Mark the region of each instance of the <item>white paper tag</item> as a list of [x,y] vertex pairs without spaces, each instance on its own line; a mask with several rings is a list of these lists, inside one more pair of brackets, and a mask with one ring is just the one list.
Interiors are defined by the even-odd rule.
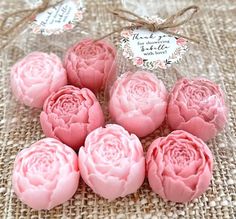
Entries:
[[[121,33],[121,46],[123,50],[123,55],[127,58],[131,59],[134,65],[150,70],[160,68],[165,69],[173,63],[177,62],[181,59],[183,54],[187,51],[187,41],[183,38],[175,37],[174,35],[170,35],[159,31],[155,32],[152,32],[146,29],[140,28],[132,27],[128,29],[124,29]],[[163,20],[159,18],[155,17],[156,18],[148,18],[159,23],[163,22]]]
[[65,31],[73,29],[75,27],[76,23],[80,22],[83,18],[83,14],[85,11],[82,1],[78,0],[66,0],[61,3],[57,5],[54,7],[49,8],[43,12],[37,15],[31,25],[32,32],[38,34],[48,35],[55,34],[59,34]]

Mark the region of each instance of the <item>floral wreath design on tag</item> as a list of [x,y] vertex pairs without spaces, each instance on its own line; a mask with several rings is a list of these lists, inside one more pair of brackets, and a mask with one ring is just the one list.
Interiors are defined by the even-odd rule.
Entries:
[[65,0],[60,4],[54,7],[52,7],[43,12],[42,13],[48,12],[46,11],[51,10],[55,11],[58,10],[58,7],[69,2],[73,2],[74,3],[76,8],[76,12],[73,17],[74,18],[70,20],[65,24],[59,27],[54,28],[50,28],[44,27],[38,23],[37,16],[34,19],[34,20],[31,25],[32,32],[36,34],[41,34],[47,36],[54,34],[59,34],[69,30],[71,30],[75,27],[77,23],[83,20],[83,15],[86,9],[85,8],[82,3],[82,1]]
[[[132,27],[125,29],[121,31],[121,38],[120,43],[121,41],[121,47],[123,50],[123,56],[131,60],[133,64],[139,67],[141,67],[145,69],[149,69],[151,70],[159,68],[163,69],[167,69],[169,67],[174,63],[178,63],[182,58],[183,54],[185,54],[188,49],[187,44],[188,41],[186,39],[172,35],[168,35],[168,37],[170,37],[175,38],[175,42],[177,46],[175,50],[168,58],[164,60],[160,60],[158,59],[154,61],[142,58],[143,57],[137,56],[135,55],[131,47],[130,42],[130,38],[135,30],[142,29],[134,26],[130,26]],[[150,21],[160,23],[162,23],[164,20],[158,17],[145,17]],[[175,29],[172,29],[172,31],[178,33],[179,31]]]

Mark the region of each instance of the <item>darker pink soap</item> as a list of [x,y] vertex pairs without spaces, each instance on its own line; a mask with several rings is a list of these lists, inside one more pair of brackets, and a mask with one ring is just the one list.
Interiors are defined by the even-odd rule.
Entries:
[[184,203],[192,200],[198,197],[207,190],[212,177],[213,165],[213,159],[212,154],[208,147],[201,139],[196,137],[189,133],[182,130],[176,130],[168,135],[167,137],[161,137],[156,139],[149,148],[146,157],[146,164],[148,180],[152,190],[163,198],[170,201]]
[[44,134],[49,137],[55,138],[76,150],[85,143],[84,141],[88,133],[97,128],[104,125],[104,116],[100,105],[93,92],[86,88],[81,89],[70,85],[63,87],[56,92],[52,93],[47,99],[44,104],[43,111],[41,112],[40,119],[41,124]]
[[84,39],[71,47],[67,52],[65,57],[64,64],[67,72],[69,83],[73,85],[81,88],[85,87],[90,89],[95,92],[102,90],[106,87],[108,81],[113,79],[115,77],[116,69],[115,58],[116,52],[114,48],[105,41],[95,41],[91,39]]
[[215,137],[217,133],[223,129],[227,121],[227,108],[225,102],[225,96],[223,92],[220,87],[211,81],[203,78],[191,79],[184,78],[178,81],[175,85],[171,92],[168,107],[167,118],[168,116],[168,122],[170,126],[173,130],[180,129],[187,131],[204,140],[207,141]]

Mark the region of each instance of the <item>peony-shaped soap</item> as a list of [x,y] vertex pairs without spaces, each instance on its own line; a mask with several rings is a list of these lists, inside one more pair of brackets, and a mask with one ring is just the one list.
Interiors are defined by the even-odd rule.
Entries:
[[63,87],[56,92],[52,93],[47,99],[44,104],[43,110],[40,116],[40,120],[43,131],[46,136],[55,138],[76,150],[85,143],[84,141],[88,133],[97,128],[104,125],[104,116],[100,105],[93,92],[86,88],[81,89],[73,86],[68,85]]
[[49,54],[41,52],[32,52],[14,65],[11,70],[11,83],[12,91],[15,97],[22,103],[28,106],[33,107],[41,108],[45,100],[52,92],[57,91],[61,87],[67,84],[67,77],[66,72],[61,61],[57,55],[53,54]]
[[184,130],[191,133],[205,141],[207,141],[215,136],[219,131],[223,129],[227,121],[227,110],[224,98],[224,94],[220,87],[212,82],[206,79],[201,78],[193,79],[192,80],[184,78],[178,81],[175,85],[170,95],[167,114],[169,126],[174,130],[179,129]]
[[152,132],[159,127],[162,123],[166,115],[168,93],[162,81],[157,79],[155,75],[149,72],[143,71],[138,71],[134,73],[128,71],[120,77],[116,81],[112,87],[110,92],[109,111],[112,118],[117,123],[123,127],[130,132],[135,134],[140,137],[146,136]]
[[35,143],[28,148],[23,149],[16,157],[14,164],[13,176],[12,181],[14,191],[20,200],[32,208],[37,210],[46,209],[48,210],[69,200],[75,193],[78,187],[80,174],[79,175],[78,162],[78,158],[76,154],[72,149],[55,139],[49,138],[45,138]]
[[189,133],[182,130],[175,130],[166,137],[157,138],[151,145],[148,150],[146,158],[146,164],[148,180],[152,190],[163,198],[174,202],[178,202],[182,203],[190,201],[198,197],[205,192],[209,185],[212,177],[213,165],[213,160],[212,153],[204,142],[199,138]]
[[69,82],[75,86],[88,88],[95,92],[99,91],[105,88],[108,80],[112,80],[116,75],[115,53],[116,53],[115,49],[105,41],[95,41],[91,39],[84,39],[71,47],[67,52],[65,58],[64,63],[67,73]]
[[145,159],[143,153],[143,149],[138,137],[133,134],[130,135],[123,127],[114,124],[110,124],[103,128],[101,127],[95,130],[88,135],[85,141],[85,146],[80,148],[79,153],[79,164],[82,178],[89,187],[97,194],[109,200],[113,200],[119,197],[123,197],[129,194],[136,192],[143,182],[145,175]]

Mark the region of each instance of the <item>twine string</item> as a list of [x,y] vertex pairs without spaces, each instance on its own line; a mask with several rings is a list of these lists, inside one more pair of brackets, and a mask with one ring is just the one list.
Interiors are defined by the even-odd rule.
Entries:
[[[191,37],[186,36],[179,33],[176,33],[168,29],[175,28],[181,26],[191,20],[195,14],[199,11],[199,7],[194,5],[184,8],[163,21],[162,23],[152,22],[128,10],[120,8],[114,9],[108,9],[108,11],[114,15],[122,20],[130,22],[133,26],[138,28],[141,27],[145,28],[153,32],[157,31],[161,31],[165,33],[179,37],[181,37],[193,42],[198,43],[199,43],[199,41]],[[131,27],[131,25],[127,25],[129,26],[123,26],[116,30],[112,31],[112,32],[105,35],[97,40],[101,40],[115,33],[120,33],[123,29],[127,29]]]
[[[50,4],[50,0],[42,0],[42,4],[35,8],[31,9],[20,10],[12,13],[7,14],[2,21],[0,25],[0,35],[5,36],[7,36],[12,33],[20,27],[25,25],[33,18],[38,14],[42,12],[51,7],[54,7],[64,1],[60,1],[54,4]],[[9,19],[21,14],[25,14],[24,15],[20,20],[13,24],[14,25],[10,27],[6,27],[6,25]]]

